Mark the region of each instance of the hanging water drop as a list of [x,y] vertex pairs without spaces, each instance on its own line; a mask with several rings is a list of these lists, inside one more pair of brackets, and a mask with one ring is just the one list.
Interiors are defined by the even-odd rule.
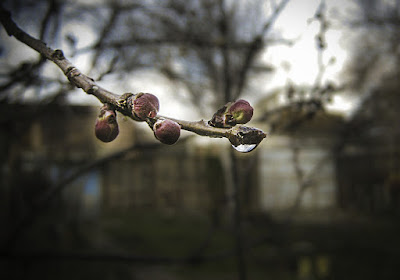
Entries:
[[250,152],[255,149],[258,145],[256,144],[241,144],[237,146],[232,145],[233,148],[237,151],[242,153],[246,153]]
[[261,130],[254,128],[242,126],[235,126],[228,131],[231,132],[227,134],[227,137],[230,142],[235,150],[242,153],[246,153],[250,152],[255,149],[258,145],[267,135]]

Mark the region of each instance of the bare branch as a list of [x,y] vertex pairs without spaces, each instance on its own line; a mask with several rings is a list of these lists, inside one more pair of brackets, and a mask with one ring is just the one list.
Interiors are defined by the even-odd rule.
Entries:
[[257,36],[256,35],[248,48],[246,55],[244,59],[242,68],[241,68],[238,76],[238,80],[239,80],[237,89],[234,95],[235,98],[239,97],[242,91],[246,84],[249,71],[248,71],[253,63],[254,60],[261,49],[262,49],[265,35],[269,32],[272,26],[281,12],[290,0],[282,0],[279,4],[274,10],[271,16],[267,22],[266,22],[261,31]]
[[[89,94],[93,95],[104,104],[108,104],[124,115],[137,120],[132,112],[131,99],[125,98],[107,90],[97,85],[93,79],[84,74],[71,63],[64,55],[61,49],[54,50],[50,48],[43,42],[31,36],[17,26],[15,22],[11,19],[10,13],[0,6],[0,20],[9,35],[14,37],[23,43],[35,50],[47,59],[52,61],[62,70],[64,74],[72,84]],[[191,122],[180,120],[174,120],[184,129],[200,135],[212,137],[227,137],[234,146],[245,144],[257,144],[265,138],[266,134],[260,130],[253,128],[246,127],[226,129],[214,128],[203,121],[195,122]],[[147,121],[152,124],[160,118],[159,116],[153,119]],[[170,119],[166,117],[161,118]]]
[[109,19],[107,23],[105,25],[99,36],[98,40],[93,47],[96,51],[94,57],[92,61],[92,69],[96,67],[99,58],[101,54],[101,50],[100,48],[101,46],[104,42],[112,27],[116,21],[118,17],[120,10],[113,8]]

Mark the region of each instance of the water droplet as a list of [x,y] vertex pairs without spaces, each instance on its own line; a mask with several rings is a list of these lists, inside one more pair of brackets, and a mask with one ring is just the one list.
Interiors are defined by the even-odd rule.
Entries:
[[255,149],[258,145],[256,144],[243,144],[236,146],[232,145],[233,148],[237,151],[242,153],[246,153],[250,152]]

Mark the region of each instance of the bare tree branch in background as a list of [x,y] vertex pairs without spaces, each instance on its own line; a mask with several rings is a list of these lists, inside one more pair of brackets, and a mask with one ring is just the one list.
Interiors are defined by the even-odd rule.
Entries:
[[346,82],[356,95],[364,98],[367,93],[381,81],[398,71],[396,66],[400,60],[399,51],[398,53],[400,17],[399,1],[382,1],[373,0],[369,1],[355,1],[360,12],[354,17],[344,20],[345,24],[354,31],[355,36],[351,38],[353,45],[349,48],[352,55],[346,66]]

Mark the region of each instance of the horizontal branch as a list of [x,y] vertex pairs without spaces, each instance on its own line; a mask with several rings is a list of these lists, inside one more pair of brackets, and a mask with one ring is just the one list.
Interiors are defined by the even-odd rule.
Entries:
[[[102,103],[111,105],[113,109],[117,110],[124,115],[138,121],[133,114],[131,108],[127,104],[128,99],[123,95],[119,95],[109,91],[101,87],[91,78],[84,74],[69,61],[64,55],[62,50],[58,49],[54,50],[50,48],[43,42],[31,36],[17,26],[17,24],[11,19],[11,14],[0,5],[0,21],[9,35],[14,37],[23,43],[35,50],[47,59],[52,61],[60,68],[71,83],[85,92],[94,96]],[[161,118],[174,120],[180,125],[182,129],[190,131],[202,136],[217,137],[226,137],[234,146],[250,144],[258,144],[266,137],[265,133],[258,129],[243,126],[230,128],[216,128],[209,125],[204,121],[192,122],[181,120],[176,120],[166,117]],[[159,117],[147,120],[149,124],[153,124]]]

